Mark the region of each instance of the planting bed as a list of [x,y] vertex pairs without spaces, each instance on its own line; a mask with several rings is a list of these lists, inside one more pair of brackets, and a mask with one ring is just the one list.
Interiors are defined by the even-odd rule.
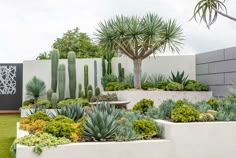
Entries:
[[151,99],[154,101],[154,106],[159,106],[164,100],[171,99],[175,101],[181,99],[186,99],[189,101],[194,103],[199,101],[206,100],[207,100],[212,97],[212,92],[210,91],[167,91],[157,90],[153,91],[135,90],[127,90],[123,91],[107,91],[103,92],[103,94],[112,93],[116,93],[119,99],[121,100],[125,100],[129,101],[129,104],[127,106],[128,109],[132,109],[133,106],[139,101],[144,98]]
[[[162,140],[146,140],[127,142],[90,142],[74,143],[63,145],[58,145],[57,147],[43,148],[43,152],[40,156],[36,154],[32,151],[34,147],[30,147],[18,144],[17,147],[16,158],[39,158],[37,157],[44,158],[63,158],[67,157],[74,158],[80,157],[93,158],[134,158],[132,157],[138,158],[142,158],[146,157],[150,158],[154,158],[158,157],[163,158],[173,158],[172,152],[170,152],[172,143],[168,140]],[[18,128],[17,131],[17,138],[24,136],[26,133]]]

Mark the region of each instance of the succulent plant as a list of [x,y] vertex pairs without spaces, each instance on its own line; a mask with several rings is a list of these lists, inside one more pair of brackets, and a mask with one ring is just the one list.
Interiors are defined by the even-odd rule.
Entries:
[[116,121],[116,119],[112,113],[111,114],[109,113],[113,110],[109,109],[112,107],[107,105],[107,106],[97,108],[96,106],[88,115],[85,121],[84,126],[84,134],[83,132],[84,137],[88,140],[99,141],[103,141],[114,140],[117,133],[118,133],[118,129],[119,125]]
[[59,115],[63,115],[74,120],[75,122],[82,118],[84,114],[84,110],[80,105],[76,104],[72,105],[68,105],[62,108],[57,110],[57,114]]
[[52,89],[48,89],[47,92],[47,100],[50,101],[51,101],[51,98],[53,91]]

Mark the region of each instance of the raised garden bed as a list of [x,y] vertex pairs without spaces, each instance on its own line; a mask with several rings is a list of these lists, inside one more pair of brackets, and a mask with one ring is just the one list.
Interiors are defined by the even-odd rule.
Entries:
[[171,99],[175,101],[179,100],[180,99],[186,99],[189,101],[194,103],[199,101],[206,100],[207,100],[212,97],[212,92],[210,91],[169,91],[155,90],[151,91],[137,90],[125,90],[123,91],[105,91],[101,93],[103,94],[112,93],[116,93],[119,99],[122,100],[126,100],[130,102],[127,106],[128,109],[132,109],[133,106],[139,101],[144,98],[151,99],[154,101],[154,105],[157,106],[159,106],[164,100]]
[[158,126],[162,127],[163,133],[162,135],[164,139],[170,140],[173,144],[173,151],[176,158],[223,158],[234,157],[236,154],[236,134],[235,136],[236,130],[236,121],[226,122],[205,122],[183,123],[175,123],[167,121],[161,120],[157,120]]
[[[37,157],[44,158],[63,158],[67,157],[74,158],[80,157],[93,158],[142,158],[146,157],[150,158],[154,158],[158,157],[163,158],[173,158],[171,150],[171,142],[168,140],[164,140],[158,139],[156,140],[144,140],[128,142],[88,142],[74,143],[63,145],[58,145],[57,147],[43,148],[43,152],[40,156],[36,154],[32,151],[34,147],[30,147],[18,144],[17,147],[16,158],[39,158]],[[25,135],[25,131],[17,129],[17,134],[18,138]]]

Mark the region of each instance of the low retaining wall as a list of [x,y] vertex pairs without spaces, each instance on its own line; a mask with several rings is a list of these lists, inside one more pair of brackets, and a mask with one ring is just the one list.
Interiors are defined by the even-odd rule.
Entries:
[[157,90],[153,91],[135,90],[126,90],[124,91],[106,91],[101,93],[103,94],[112,93],[116,93],[118,97],[119,100],[123,100],[131,102],[127,105],[128,109],[130,109],[139,101],[144,98],[151,99],[154,101],[154,105],[157,106],[159,106],[164,100],[171,99],[175,101],[181,99],[186,99],[194,103],[198,101],[204,100],[208,100],[211,96],[212,98],[212,92],[210,91],[167,91]]
[[163,129],[163,138],[169,140],[173,142],[173,151],[176,158],[227,158],[234,157],[236,154],[236,126],[236,122],[208,122],[186,123],[175,123],[161,120],[157,120],[157,122]]
[[[172,149],[172,143],[168,140],[140,140],[142,141],[122,142],[88,142],[74,143],[63,145],[59,145],[56,147],[52,147],[48,148],[48,147],[43,148],[43,153],[39,156],[33,152],[33,147],[30,147],[18,144],[17,147],[16,158],[67,158],[65,157],[74,158],[82,157],[85,158],[146,158],[144,157],[153,158],[158,158],[156,157],[165,158],[173,158],[172,152],[170,152]],[[21,137],[28,134],[29,132],[23,131],[18,128],[17,131],[17,138]]]

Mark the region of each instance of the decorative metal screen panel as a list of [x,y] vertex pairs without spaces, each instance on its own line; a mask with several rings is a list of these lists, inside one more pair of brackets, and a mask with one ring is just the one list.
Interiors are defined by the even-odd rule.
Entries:
[[0,64],[0,110],[18,110],[19,108],[22,104],[22,88],[23,68],[23,64]]
[[14,95],[16,92],[16,66],[0,66],[0,95],[6,94],[7,95]]

